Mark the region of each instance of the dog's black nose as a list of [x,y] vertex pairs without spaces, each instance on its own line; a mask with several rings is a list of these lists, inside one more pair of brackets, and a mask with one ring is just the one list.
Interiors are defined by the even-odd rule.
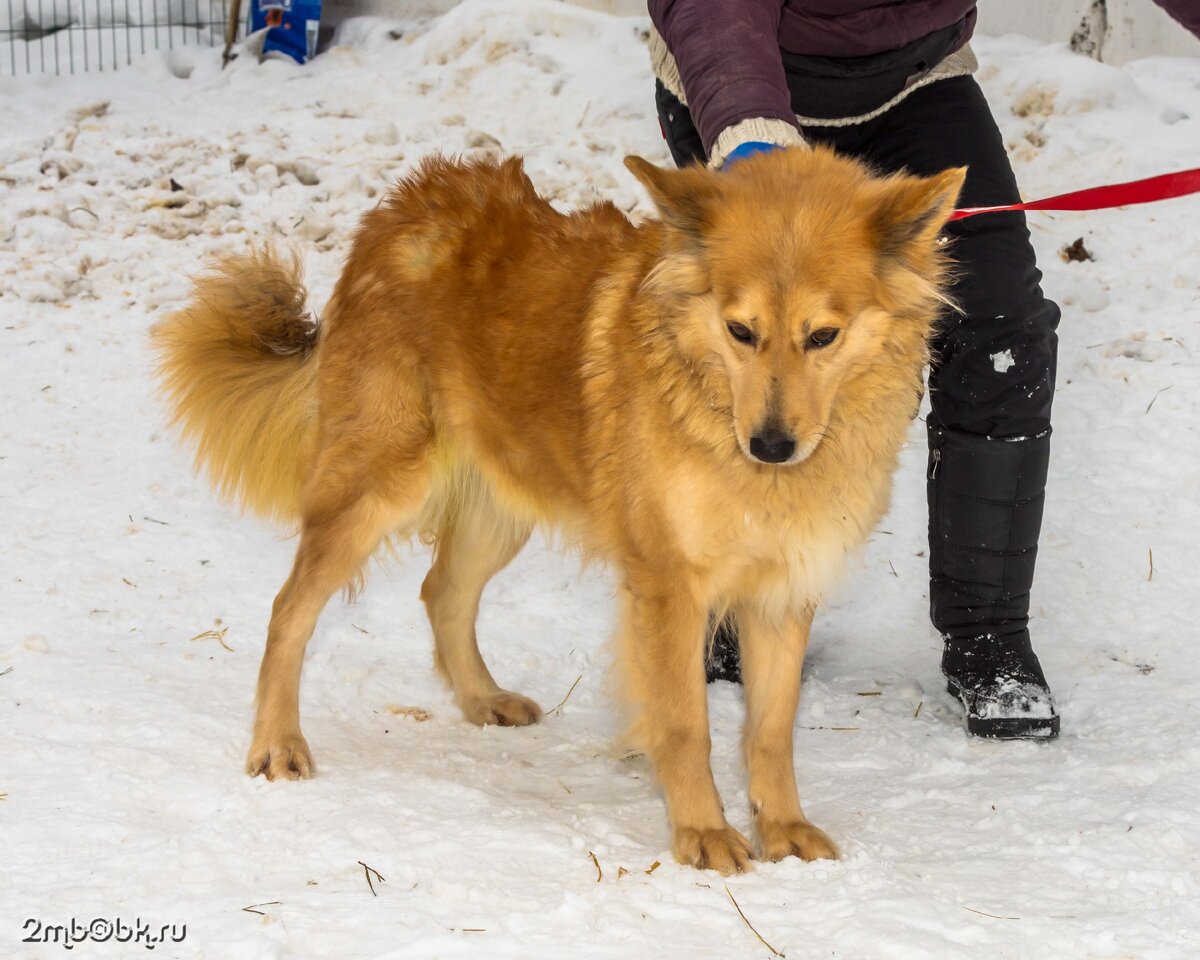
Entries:
[[781,463],[790,460],[796,451],[796,443],[794,438],[778,426],[771,425],[767,427],[758,434],[751,437],[749,446],[751,455],[764,463]]

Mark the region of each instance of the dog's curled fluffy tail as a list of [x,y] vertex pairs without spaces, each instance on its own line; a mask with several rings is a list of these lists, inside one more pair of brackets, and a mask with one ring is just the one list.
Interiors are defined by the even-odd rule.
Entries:
[[306,311],[298,260],[283,263],[269,248],[219,262],[210,272],[196,280],[190,303],[155,326],[151,337],[159,355],[158,374],[170,407],[171,419],[195,450],[197,465],[207,473],[215,489],[260,514],[286,521],[299,516],[300,490],[316,451],[316,363],[317,325]]

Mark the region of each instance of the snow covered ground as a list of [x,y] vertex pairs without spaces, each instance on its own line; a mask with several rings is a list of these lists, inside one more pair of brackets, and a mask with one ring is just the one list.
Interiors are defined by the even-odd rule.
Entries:
[[[241,58],[222,74],[217,50],[174,51],[117,74],[0,81],[0,954],[24,959],[60,955],[62,945],[24,943],[31,917],[52,925],[103,918],[186,925],[186,939],[158,946],[157,955],[218,960],[276,958],[771,956],[731,904],[722,878],[671,863],[664,811],[643,763],[619,758],[604,683],[612,583],[539,545],[529,548],[486,595],[480,636],[499,679],[547,707],[544,723],[522,730],[468,727],[435,677],[417,588],[427,564],[421,552],[375,572],[359,603],[331,602],[308,652],[303,719],[320,771],[312,782],[272,784],[242,776],[253,686],[271,598],[285,576],[295,542],[214,500],[166,430],[152,388],[146,332],[207,258],[283,235],[302,250],[316,307],[329,293],[356,218],[407,168],[431,150],[521,152],[539,189],[565,207],[605,196],[639,216],[650,209],[620,161],[628,152],[667,162],[654,117],[642,21],[536,0],[471,0],[439,18],[348,23],[339,46],[306,67]],[[1188,958],[1200,955],[1200,748],[1197,744],[1200,431],[1200,198],[1126,210],[1031,217],[1048,291],[1064,305],[1055,455],[1035,605],[1035,637],[1063,709],[1063,737],[1051,744],[968,742],[936,668],[939,642],[926,621],[923,453],[916,424],[889,514],[837,604],[818,617],[798,725],[797,765],[808,814],[842,844],[842,862],[765,864],[727,884],[747,918],[781,955],[805,958]],[[1156,58],[1113,69],[1025,39],[979,39],[980,73],[1029,197],[1193,166],[1200,149],[1200,60]],[[739,759],[740,691],[723,683],[711,689],[715,770],[734,824],[749,826]],[[78,944],[77,956],[141,956],[144,945]],[[1065,263],[1058,252],[1080,236],[1094,260]]]

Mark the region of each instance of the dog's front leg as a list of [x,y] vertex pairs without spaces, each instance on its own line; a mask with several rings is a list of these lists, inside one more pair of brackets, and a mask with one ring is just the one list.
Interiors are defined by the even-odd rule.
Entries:
[[749,778],[749,794],[761,860],[778,860],[791,855],[807,859],[837,859],[837,848],[823,831],[809,823],[801,808],[793,765],[793,732],[799,697],[803,662],[813,615],[811,608],[798,616],[772,619],[752,607],[736,611],[747,713],[744,734],[744,749]]
[[672,831],[672,852],[679,862],[728,874],[747,870],[752,855],[748,840],[727,823],[710,768],[710,738],[703,662],[707,609],[683,587],[665,584],[659,577],[629,577],[624,590],[621,659],[635,716],[633,738],[649,755],[665,795]]

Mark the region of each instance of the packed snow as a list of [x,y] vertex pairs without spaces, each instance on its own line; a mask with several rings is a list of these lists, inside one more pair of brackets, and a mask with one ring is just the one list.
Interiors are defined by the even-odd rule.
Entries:
[[994,354],[989,358],[992,360],[994,369],[1000,373],[1005,373],[1015,365],[1015,360],[1010,348]]
[[[938,672],[939,640],[927,622],[923,426],[914,424],[890,512],[837,601],[817,619],[797,729],[796,762],[807,813],[842,845],[841,862],[763,864],[730,881],[671,862],[664,809],[644,760],[621,757],[605,677],[614,604],[610,577],[535,543],[487,591],[479,631],[498,680],[539,700],[548,716],[534,728],[481,730],[464,723],[431,667],[430,637],[416,593],[428,561],[422,549],[375,569],[359,602],[332,601],[308,650],[302,715],[319,770],[313,781],[272,784],[241,773],[269,604],[289,566],[295,540],[215,499],[169,432],[153,389],[147,327],[186,296],[189,273],[256,240],[284,240],[302,253],[316,311],[331,291],[357,217],[428,152],[523,154],[536,186],[563,209],[606,197],[637,218],[652,211],[620,159],[629,152],[668,163],[654,114],[645,21],[542,0],[470,0],[442,15],[345,23],[336,46],[306,66],[243,56],[221,72],[219,50],[199,48],[143,57],[119,73],[0,80],[0,597],[0,957],[58,956],[62,945],[21,942],[37,928],[99,918],[187,928],[154,952],[176,958],[771,957],[793,960],[974,958],[1182,960],[1200,955],[1200,779],[1197,572],[1200,567],[1200,198],[1091,214],[1031,215],[1046,290],[1063,305],[1054,456],[1034,606],[1034,637],[1062,710],[1062,737],[1048,744],[968,741]],[[1024,38],[978,39],[982,82],[1029,198],[1194,166],[1200,150],[1200,60],[1147,58],[1117,69]],[[711,688],[714,769],[733,825],[750,826],[739,751],[741,690],[724,682]],[[76,956],[131,957],[147,948],[113,937],[74,946]],[[1092,258],[1070,263],[1059,252],[1081,236]]]

